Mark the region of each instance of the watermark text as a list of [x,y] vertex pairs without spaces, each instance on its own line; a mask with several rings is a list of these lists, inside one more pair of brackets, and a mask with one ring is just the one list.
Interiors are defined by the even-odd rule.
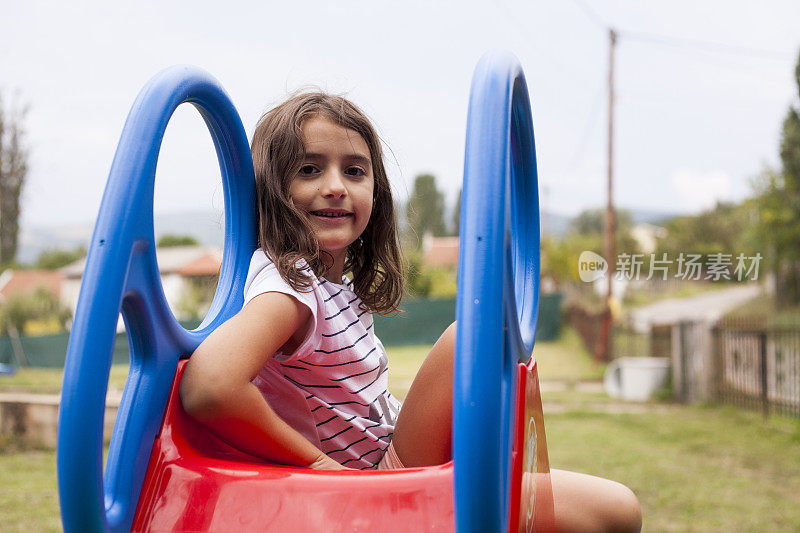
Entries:
[[[655,254],[636,253],[632,254],[624,253],[617,255],[614,277],[619,280],[648,280],[657,279],[666,280],[670,278],[686,280],[700,280],[719,281],[724,280],[747,281],[757,281],[759,273],[759,268],[762,256],[759,252],[754,255],[722,253],[703,254],[680,252],[677,257],[669,258],[667,253]],[[591,251],[583,251],[579,257],[578,268],[580,279],[585,282],[591,282],[605,276],[608,269],[608,262],[601,256]]]

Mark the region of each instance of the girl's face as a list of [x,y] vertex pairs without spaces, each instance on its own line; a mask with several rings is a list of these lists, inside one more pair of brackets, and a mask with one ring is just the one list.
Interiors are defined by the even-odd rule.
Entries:
[[363,138],[357,133],[320,116],[307,119],[302,125],[301,130],[306,153],[298,172],[293,178],[289,187],[289,193],[294,205],[308,215],[321,249],[331,254],[334,259],[334,272],[340,279],[348,246],[358,238],[367,226],[372,211],[374,184],[374,178],[369,149]]

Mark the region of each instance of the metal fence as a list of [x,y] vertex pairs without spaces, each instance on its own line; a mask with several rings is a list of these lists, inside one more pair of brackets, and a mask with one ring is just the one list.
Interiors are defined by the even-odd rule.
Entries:
[[622,322],[615,325],[613,331],[613,357],[639,356],[666,357],[671,360],[673,396],[676,400],[687,403],[708,401],[725,403],[748,409],[759,410],[766,416],[774,413],[800,418],[800,324],[790,326],[769,324],[759,319],[725,318],[716,322],[690,321],[664,325],[650,325],[647,332],[638,331],[630,323]]
[[800,326],[790,327],[771,327],[757,321],[740,319],[722,319],[714,329],[715,385],[718,401],[752,409],[760,409],[767,417],[771,412],[800,417]]

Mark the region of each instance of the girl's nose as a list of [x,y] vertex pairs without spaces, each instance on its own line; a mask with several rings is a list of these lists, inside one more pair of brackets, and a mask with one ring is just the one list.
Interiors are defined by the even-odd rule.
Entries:
[[339,171],[331,171],[326,175],[322,185],[321,192],[324,197],[329,197],[338,199],[344,197],[347,193],[343,177]]

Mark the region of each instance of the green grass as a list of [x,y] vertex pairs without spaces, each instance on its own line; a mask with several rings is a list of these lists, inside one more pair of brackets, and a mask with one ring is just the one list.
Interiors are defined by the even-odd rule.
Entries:
[[[63,368],[42,368],[20,367],[14,375],[9,375],[0,376],[0,392],[20,392],[46,394],[56,394],[60,392],[63,379]],[[128,372],[128,365],[112,365],[110,372],[109,389],[121,391],[124,387]]]
[[795,306],[779,308],[775,300],[774,295],[765,294],[761,294],[727,313],[725,318],[742,319],[756,321],[762,323],[764,327],[796,327],[800,326],[800,307]]
[[537,342],[532,353],[536,359],[540,380],[563,380],[570,381],[597,380],[601,379],[605,370],[605,365],[595,363],[584,348],[578,335],[571,327],[564,327],[562,331],[560,338],[553,342]]
[[583,472],[616,480],[628,485],[639,497],[643,510],[645,531],[796,531],[800,520],[800,423],[776,417],[764,423],[758,414],[720,407],[675,407],[646,414],[611,414],[577,410],[545,415],[547,442],[553,467]]
[[405,397],[418,370],[433,345],[410,345],[408,346],[392,346],[386,347],[387,354],[389,358],[389,385],[391,393],[397,398],[402,401]]
[[61,525],[56,484],[56,459],[54,450],[9,451],[7,446],[0,450],[0,518],[0,530],[5,532],[60,531]]

